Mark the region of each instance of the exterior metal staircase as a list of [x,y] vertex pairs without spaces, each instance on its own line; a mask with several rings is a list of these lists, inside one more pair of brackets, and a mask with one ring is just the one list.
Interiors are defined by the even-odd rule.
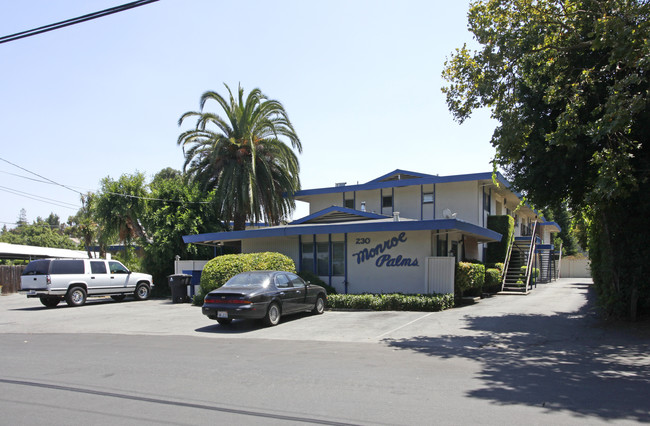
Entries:
[[535,222],[530,236],[518,237],[512,239],[504,267],[504,272],[502,282],[502,291],[498,294],[529,294],[531,287],[531,278],[533,271],[533,267],[536,250],[537,238],[536,236],[537,222]]

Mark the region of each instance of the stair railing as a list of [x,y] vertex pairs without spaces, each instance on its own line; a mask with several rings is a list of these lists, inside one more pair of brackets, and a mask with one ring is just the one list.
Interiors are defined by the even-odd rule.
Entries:
[[528,254],[526,273],[526,280],[525,291],[528,292],[529,290],[529,286],[530,280],[532,273],[533,260],[535,255],[535,250],[537,237],[536,234],[537,221],[535,221],[532,232],[531,237],[531,242]]
[[506,257],[502,274],[502,286],[501,291],[504,291],[505,283],[507,278],[507,274],[513,248],[515,237],[514,229],[510,238],[508,249],[506,256]]

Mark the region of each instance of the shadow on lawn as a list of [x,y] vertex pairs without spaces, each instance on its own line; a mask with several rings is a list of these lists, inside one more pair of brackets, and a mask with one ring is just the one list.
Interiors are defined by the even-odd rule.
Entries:
[[489,400],[495,404],[540,406],[549,411],[567,411],[579,416],[595,416],[608,420],[626,419],[645,422],[650,421],[650,340],[646,332],[637,334],[629,324],[620,325],[602,324],[593,315],[593,291],[588,289],[588,302],[577,312],[552,315],[511,315],[488,317],[467,317],[467,329],[477,332],[475,336],[463,336],[417,337],[406,339],[384,341],[392,347],[444,358],[462,357],[482,363],[482,368],[478,375],[484,386],[467,392],[468,397]]

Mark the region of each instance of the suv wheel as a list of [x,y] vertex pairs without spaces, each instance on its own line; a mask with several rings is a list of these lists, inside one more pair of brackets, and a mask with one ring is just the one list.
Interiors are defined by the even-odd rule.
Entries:
[[60,300],[58,297],[48,297],[44,296],[39,298],[42,304],[46,307],[51,308],[55,307],[59,304]]
[[134,298],[137,300],[144,300],[148,299],[150,295],[150,291],[148,286],[146,284],[142,283],[138,284],[134,293]]
[[81,287],[72,287],[65,296],[66,302],[69,306],[81,306],[85,304],[87,295],[85,290]]

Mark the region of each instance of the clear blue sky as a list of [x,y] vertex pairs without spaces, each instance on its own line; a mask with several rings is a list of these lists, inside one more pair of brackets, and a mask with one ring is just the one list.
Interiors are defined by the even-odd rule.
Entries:
[[[258,86],[266,95],[283,103],[304,145],[300,156],[302,189],[333,186],[335,182],[363,183],[397,168],[442,175],[490,171],[494,151],[489,142],[495,124],[483,110],[461,126],[452,120],[440,89],[444,83],[440,76],[446,58],[456,48],[473,41],[466,24],[467,1],[267,1],[163,0],[152,4],[63,29],[0,45],[0,133],[3,137],[0,157],[45,177],[83,192],[99,190],[102,177],[143,172],[150,178],[163,167],[183,168],[183,151],[177,144],[179,118],[184,112],[198,109],[200,95],[208,89],[224,93],[223,82],[235,88],[239,83],[247,90]],[[39,178],[0,160],[0,222],[15,223],[21,208],[25,208],[29,222],[54,212],[64,221],[80,207],[79,195],[65,188],[24,178]],[[129,0],[23,0],[0,3],[0,37],[123,4]],[[44,197],[57,201],[57,205],[42,201]],[[304,207],[295,216],[303,216]]]

